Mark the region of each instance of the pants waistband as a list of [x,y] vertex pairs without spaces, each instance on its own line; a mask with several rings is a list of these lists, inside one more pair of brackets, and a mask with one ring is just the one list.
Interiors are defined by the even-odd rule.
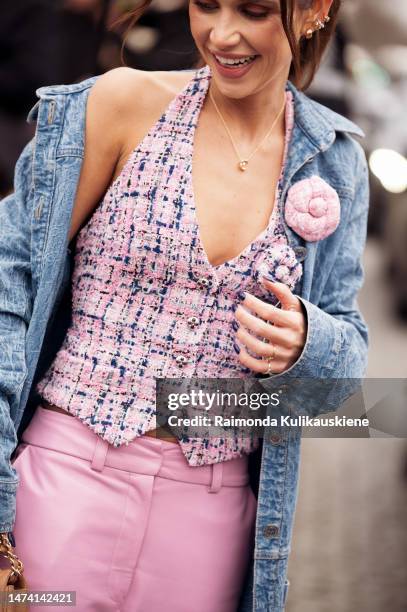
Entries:
[[248,458],[246,454],[238,458],[203,466],[189,466],[179,444],[145,436],[137,437],[127,445],[114,447],[79,420],[55,411],[47,410],[40,405],[22,436],[22,441],[36,446],[70,455],[90,462],[90,468],[96,471],[103,471],[104,466],[135,473],[149,475],[185,482],[208,485],[208,492],[217,493],[223,485],[239,487],[249,485]]

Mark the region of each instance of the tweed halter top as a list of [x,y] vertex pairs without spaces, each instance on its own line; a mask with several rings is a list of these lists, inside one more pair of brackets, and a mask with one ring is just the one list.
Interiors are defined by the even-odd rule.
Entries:
[[[117,448],[156,427],[155,377],[192,377],[225,378],[254,377],[240,362],[234,350],[233,309],[240,292],[247,291],[270,303],[276,303],[259,281],[259,274],[265,265],[277,270],[277,277],[293,289],[302,272],[302,267],[288,245],[281,216],[280,190],[294,115],[292,93],[287,89],[285,118],[286,128],[284,160],[275,195],[275,205],[267,227],[236,257],[217,266],[210,265],[199,237],[192,183],[192,161],[195,128],[210,83],[211,70],[207,65],[197,71],[132,153],[89,220],[78,234],[72,278],[72,321],[63,342],[51,366],[36,386],[41,397],[73,414],[96,433]],[[200,465],[233,459],[258,448],[258,439],[237,429],[233,435],[206,439],[183,437],[178,441],[189,465]]]

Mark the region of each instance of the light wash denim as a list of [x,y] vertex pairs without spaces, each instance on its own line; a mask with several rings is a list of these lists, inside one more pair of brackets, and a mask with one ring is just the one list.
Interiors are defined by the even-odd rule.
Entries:
[[[18,475],[9,460],[33,414],[35,406],[34,386],[52,360],[63,339],[70,317],[70,278],[73,262],[73,247],[68,241],[71,214],[83,159],[85,114],[88,93],[97,76],[80,83],[39,88],[39,100],[30,112],[28,122],[37,120],[36,135],[23,151],[16,165],[14,193],[0,201],[0,532],[12,531],[15,520],[15,504]],[[288,241],[303,261],[303,276],[295,293],[301,300],[306,310],[308,325],[306,344],[297,362],[281,375],[255,377],[264,392],[276,387],[291,390],[291,406],[301,405],[301,385],[295,387],[296,379],[364,378],[367,364],[368,329],[355,301],[364,277],[361,260],[366,238],[369,193],[367,163],[362,147],[352,135],[363,136],[363,132],[349,120],[316,103],[288,83],[295,99],[295,120],[281,197],[285,200],[290,185],[317,174],[337,191],[341,206],[340,224],[331,235],[321,241],[307,242],[286,225]],[[252,479],[259,480],[254,556],[247,578],[239,612],[264,610],[279,612],[283,611],[288,584],[286,573],[297,493],[301,433],[300,429],[294,429],[281,436],[277,430],[264,437],[261,447],[252,457]],[[331,392],[327,392],[319,405],[322,413],[336,405]]]

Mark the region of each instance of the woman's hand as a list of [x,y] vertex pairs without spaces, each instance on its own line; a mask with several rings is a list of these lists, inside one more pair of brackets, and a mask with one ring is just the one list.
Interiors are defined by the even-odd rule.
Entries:
[[[300,300],[294,296],[288,287],[282,283],[269,281],[262,276],[262,281],[268,290],[272,291],[281,303],[281,309],[269,304],[246,292],[245,297],[237,308],[235,314],[239,327],[236,333],[236,339],[241,343],[236,348],[240,348],[239,359],[244,366],[258,373],[267,374],[273,374],[282,373],[297,361],[303,350],[307,334],[307,318]],[[253,357],[246,351],[245,346],[253,353],[257,354],[258,358]],[[248,312],[247,308],[254,313]]]

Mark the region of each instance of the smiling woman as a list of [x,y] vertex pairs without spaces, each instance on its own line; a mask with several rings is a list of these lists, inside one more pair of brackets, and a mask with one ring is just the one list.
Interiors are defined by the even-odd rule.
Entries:
[[[334,398],[327,384],[320,395],[319,379],[362,377],[366,367],[367,331],[355,299],[363,277],[360,263],[366,234],[368,199],[366,160],[352,134],[363,135],[356,125],[311,100],[300,91],[312,77],[334,27],[340,0],[282,1],[262,0],[190,0],[189,25],[203,65],[187,72],[145,71],[122,67],[80,83],[39,89],[40,101],[29,115],[38,119],[35,141],[26,148],[16,168],[16,192],[0,205],[0,325],[2,350],[0,356],[0,531],[14,531],[17,554],[22,558],[30,590],[75,590],[79,611],[168,612],[283,612],[287,590],[286,575],[299,471],[300,431],[265,430],[263,438],[249,426],[209,429],[199,436],[189,429],[160,431],[155,382],[184,379],[197,392],[213,380],[226,379],[282,398],[278,405],[266,406],[270,417],[304,408],[303,387],[295,378],[313,379],[320,411],[337,408],[346,397]],[[151,2],[143,2],[130,16],[133,24]],[[27,446],[11,461],[17,437]]]

